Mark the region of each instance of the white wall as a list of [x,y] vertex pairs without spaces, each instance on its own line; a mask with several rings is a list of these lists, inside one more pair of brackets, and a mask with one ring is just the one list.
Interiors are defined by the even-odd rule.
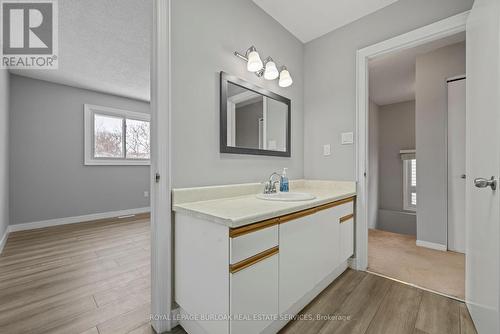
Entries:
[[[283,167],[288,167],[291,179],[303,177],[303,88],[303,44],[250,0],[189,0],[191,1],[172,1],[172,83],[172,165],[172,181],[174,187],[181,187],[263,181],[273,171],[278,171]],[[229,73],[291,99],[292,115],[292,129],[291,158],[225,154],[219,153],[219,74],[221,70]],[[241,52],[254,44],[263,58],[271,55],[278,64],[286,64],[294,80],[294,84],[288,88],[280,88],[276,81],[266,81],[247,71],[245,63],[232,54],[237,50]]]
[[0,70],[0,240],[2,239],[9,223],[9,74],[7,70]]
[[368,189],[369,193],[368,216],[368,226],[373,229],[377,227],[377,220],[379,204],[379,156],[378,152],[379,130],[379,106],[374,103],[375,102],[370,101],[369,106],[369,152],[368,171],[369,179]]
[[416,68],[416,139],[417,161],[417,192],[418,196],[417,223],[417,239],[424,241],[447,245],[447,134],[446,130],[447,116],[447,88],[446,79],[455,76],[465,74],[465,42],[456,44],[451,45],[417,57]]
[[84,166],[84,142],[83,105],[87,103],[147,113],[149,109],[148,103],[23,77],[11,74],[10,89],[10,223],[14,224],[129,209],[149,207],[149,198],[144,198],[144,191],[149,191],[150,166]]
[[[355,131],[355,105],[356,89],[355,60],[356,50],[404,33],[470,9],[474,0],[401,0],[393,4],[306,44],[305,49],[305,89],[304,98],[305,122],[304,137],[305,147],[304,156],[305,160],[304,173],[307,178],[355,180],[355,145],[340,145],[340,132]],[[328,157],[322,156],[322,146],[327,143],[332,143],[332,155]]]

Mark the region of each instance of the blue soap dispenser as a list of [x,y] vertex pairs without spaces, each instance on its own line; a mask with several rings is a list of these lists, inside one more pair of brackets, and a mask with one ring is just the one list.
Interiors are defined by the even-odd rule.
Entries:
[[288,192],[289,190],[289,181],[287,175],[286,177],[286,172],[288,168],[283,168],[283,169],[280,181],[280,192]]

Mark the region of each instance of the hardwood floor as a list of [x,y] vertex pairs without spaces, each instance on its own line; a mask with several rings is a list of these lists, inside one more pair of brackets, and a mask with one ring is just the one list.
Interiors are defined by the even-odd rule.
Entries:
[[303,319],[321,319],[319,320],[295,320],[287,325],[280,333],[293,334],[314,334],[318,333],[347,334],[443,334],[474,334],[476,331],[465,305],[461,302],[368,273],[348,270],[326,289],[300,313]]
[[[137,219],[101,221],[11,233],[0,259],[0,333],[23,333],[104,334],[109,333],[154,334],[149,324],[150,308],[150,231],[149,218],[144,216]],[[301,312],[302,317],[313,316],[315,320],[297,320],[288,324],[280,333],[338,333],[431,334],[454,333],[461,334],[476,333],[465,305],[453,300],[367,273],[348,270],[335,281]],[[185,333],[181,327],[176,327],[172,333]]]
[[368,270],[389,277],[421,287],[459,298],[463,300],[465,297],[465,254],[448,251],[440,251],[416,246],[416,238],[412,236],[394,233],[379,230],[369,229],[369,249]]
[[106,220],[11,233],[0,257],[0,333],[62,333],[66,334],[93,333],[105,334],[134,333],[153,333],[149,325],[150,307],[150,227],[148,215],[140,215],[133,219],[123,220]]

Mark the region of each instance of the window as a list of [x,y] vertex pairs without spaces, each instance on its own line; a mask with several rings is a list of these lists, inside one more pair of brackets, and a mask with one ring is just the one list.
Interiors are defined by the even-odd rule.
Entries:
[[85,130],[85,165],[150,165],[150,117],[148,114],[116,109],[112,108],[85,104],[84,108]]
[[403,166],[404,170],[403,172],[404,178],[403,182],[404,186],[404,210],[416,211],[417,205],[416,177],[416,159],[409,159],[407,160],[403,160]]

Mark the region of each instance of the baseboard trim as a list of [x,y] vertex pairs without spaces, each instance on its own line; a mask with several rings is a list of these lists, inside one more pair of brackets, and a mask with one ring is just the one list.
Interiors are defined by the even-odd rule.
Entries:
[[37,229],[54,226],[78,223],[91,221],[96,220],[112,218],[124,216],[128,216],[143,213],[150,212],[150,207],[142,207],[133,209],[113,211],[100,213],[69,217],[46,220],[41,221],[17,224],[9,225],[8,228],[8,233],[13,232],[35,229]]
[[419,240],[417,240],[416,243],[417,246],[428,248],[441,251],[447,251],[447,246],[442,244],[435,243]]
[[8,226],[5,230],[3,235],[0,241],[0,254],[1,254],[7,241],[9,233],[9,229]]

